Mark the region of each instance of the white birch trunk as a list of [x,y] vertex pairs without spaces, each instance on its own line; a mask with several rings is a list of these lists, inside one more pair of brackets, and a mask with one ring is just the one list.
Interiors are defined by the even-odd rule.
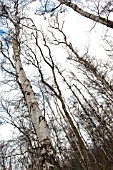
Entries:
[[83,16],[92,20],[96,22],[107,26],[108,27],[113,29],[113,21],[108,19],[107,17],[105,18],[104,18],[100,16],[95,15],[84,10],[80,8],[74,3],[70,1],[66,0],[58,0],[60,3],[65,5],[71,8],[76,12]]
[[[40,153],[39,152],[42,161],[41,162],[41,169],[45,170],[47,169],[51,169],[51,167],[54,167],[55,170],[55,166],[54,165],[56,164],[55,159],[55,157],[53,149],[51,145],[51,140],[49,131],[47,123],[44,116],[43,116],[41,111],[39,108],[36,96],[35,95],[29,80],[28,80],[24,70],[22,64],[20,56],[21,51],[20,46],[18,42],[18,37],[20,37],[16,35],[12,41],[12,45],[13,49],[14,57],[15,64],[16,74],[22,89],[21,89],[24,95],[25,100],[28,108],[29,113],[31,117],[31,120],[34,126],[39,143],[39,147]],[[15,28],[18,29],[20,28]],[[39,168],[40,170],[40,167]]]
[[18,49],[18,43],[14,38],[12,42],[13,44],[13,49],[15,61],[16,71],[16,73],[18,77],[22,87],[22,89],[24,93],[25,98],[28,108],[32,121],[33,125],[34,125],[39,142],[41,142],[45,140],[50,140],[50,135],[47,124],[43,115],[42,114],[42,113],[38,106],[37,98],[36,98],[31,85],[28,79],[27,78],[21,62],[20,55],[20,49]]
[[[38,152],[39,157],[37,161],[38,161],[38,167],[37,167],[32,170],[48,170],[54,167],[55,170],[59,168],[55,168],[58,167],[59,167],[55,160],[55,153],[53,148],[52,147],[51,143],[51,139],[47,123],[44,116],[39,108],[36,96],[35,95],[29,80],[28,80],[22,65],[21,58],[21,49],[19,41],[20,33],[20,14],[19,7],[21,3],[18,1],[14,0],[14,2],[12,6],[14,6],[13,13],[10,13],[10,10],[6,10],[9,8],[6,8],[2,7],[2,9],[5,14],[6,19],[10,21],[14,26],[14,32],[12,36],[11,34],[12,40],[13,56],[14,58],[16,75],[17,81],[24,96],[25,101],[28,108],[29,113],[31,117],[31,120],[34,126],[35,131],[39,142],[39,147],[37,152]],[[14,15],[13,17],[11,16]]]

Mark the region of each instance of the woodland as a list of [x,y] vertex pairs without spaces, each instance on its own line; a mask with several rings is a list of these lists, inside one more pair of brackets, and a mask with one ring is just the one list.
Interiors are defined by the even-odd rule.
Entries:
[[[113,170],[113,79],[113,0],[8,0],[0,0],[0,128],[7,124],[12,127],[12,136],[7,139],[0,139],[0,170]],[[4,136],[8,129],[2,128]]]

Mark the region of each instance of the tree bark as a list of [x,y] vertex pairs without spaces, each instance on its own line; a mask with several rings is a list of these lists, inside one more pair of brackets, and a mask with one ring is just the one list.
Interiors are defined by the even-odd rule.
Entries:
[[66,0],[58,0],[60,3],[65,5],[71,8],[76,12],[83,16],[92,20],[96,22],[104,25],[108,27],[113,29],[113,21],[112,21],[107,18],[107,19],[100,16],[95,15],[84,10],[80,8],[75,4],[70,1]]
[[58,169],[58,165],[55,160],[55,153],[51,143],[51,139],[49,130],[48,125],[38,105],[37,99],[33,90],[30,82],[27,77],[22,65],[21,58],[21,49],[19,39],[20,32],[20,28],[19,24],[15,22],[15,24],[13,23],[15,28],[15,32],[13,36],[12,42],[13,54],[15,65],[16,77],[17,75],[18,82],[25,99],[28,110],[31,117],[31,120],[33,124],[34,128],[36,132],[37,138],[39,142],[38,151],[39,158],[38,161],[38,167],[35,168],[38,170],[38,169],[41,170]]

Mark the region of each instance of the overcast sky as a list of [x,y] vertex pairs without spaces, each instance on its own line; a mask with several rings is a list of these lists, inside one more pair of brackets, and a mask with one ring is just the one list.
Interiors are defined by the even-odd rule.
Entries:
[[[103,49],[102,44],[103,46],[103,42],[102,40],[105,34],[107,28],[106,27],[99,24],[96,24],[96,26],[93,28],[94,23],[88,19],[86,19],[78,14],[71,10],[68,10],[68,13],[66,13],[64,19],[62,14],[61,18],[65,20],[64,29],[64,31],[67,35],[69,37],[69,41],[73,42],[73,43],[78,49],[81,55],[82,54],[84,53],[84,49],[88,46],[90,47],[90,53],[97,56],[97,58],[106,59],[106,55],[104,50]],[[47,18],[45,19],[41,16],[35,15],[33,10],[31,11],[32,12],[28,11],[29,15],[29,17],[33,17],[32,18],[35,22],[37,26],[42,25],[42,28],[46,30],[44,31],[47,31],[48,22]],[[0,138],[6,140],[10,138],[11,135],[12,137],[12,128],[10,125],[6,124],[2,125],[0,125]],[[56,48],[57,55],[59,51],[59,62],[61,59],[61,51],[63,55],[63,53],[62,49],[58,51],[57,50]],[[0,30],[0,36],[2,36],[5,34],[5,30],[1,29]],[[0,76],[2,79],[1,75],[1,71],[0,74]],[[91,30],[92,28],[94,30]],[[33,9],[33,5],[32,8]],[[35,6],[35,3],[34,4]]]

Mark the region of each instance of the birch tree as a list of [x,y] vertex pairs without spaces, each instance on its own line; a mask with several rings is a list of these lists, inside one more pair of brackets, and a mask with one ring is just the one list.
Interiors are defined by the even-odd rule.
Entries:
[[[13,27],[12,30],[12,32],[9,32],[10,36],[10,42],[8,42],[12,45],[13,51],[13,61],[17,82],[24,96],[25,101],[28,108],[29,113],[36,132],[38,143],[39,141],[39,160],[38,167],[34,167],[33,169],[49,169],[54,168],[57,166],[58,166],[55,159],[55,155],[54,151],[52,147],[50,135],[47,123],[38,105],[38,102],[31,85],[30,82],[27,77],[23,67],[22,64],[21,58],[22,54],[21,53],[21,49],[20,38],[22,33],[21,30],[22,30],[21,25],[22,18],[24,18],[21,13],[21,8],[22,10],[25,4],[17,0],[5,4],[5,2],[4,1],[0,3],[1,11],[1,19],[7,21],[4,23],[8,23],[9,26],[9,28],[11,23]],[[5,52],[2,47],[3,47],[2,41],[1,43],[1,50],[3,55],[8,59],[9,59],[9,56],[6,55]]]
[[[75,112],[78,110],[76,117],[80,114],[79,120],[83,120],[80,124],[82,123],[82,127],[84,126],[87,132],[91,138],[94,147],[97,148],[99,154],[99,143],[101,143],[102,148],[101,152],[103,152],[103,159],[101,156],[100,164],[93,164],[94,169],[102,169],[107,166],[112,160],[111,156],[111,152],[108,153],[103,144],[106,139],[104,138],[109,138],[106,144],[112,149],[112,145],[110,144],[112,140],[113,133],[112,132],[112,122],[111,117],[107,113],[107,104],[110,108],[110,103],[112,103],[112,80],[110,76],[110,80],[108,74],[112,74],[112,67],[109,62],[104,63],[103,61],[99,62],[95,58],[88,54],[88,50],[84,55],[79,55],[79,53],[76,49],[75,44],[74,46],[67,36],[63,30],[63,23],[61,26],[58,17],[59,13],[57,11],[54,16],[54,13],[50,14],[57,18],[49,25],[51,29],[50,30],[52,37],[50,42],[54,45],[60,46],[62,48],[66,47],[66,51],[68,51],[68,55],[67,59],[69,59],[72,65],[74,65],[77,69],[75,74],[72,70],[71,73],[72,76],[69,82],[57,66],[57,64],[53,66],[58,69],[58,71],[62,78],[68,88],[72,93],[71,100],[74,96],[73,103],[73,110],[74,108],[76,99],[79,104],[80,109],[75,108]],[[112,24],[112,21],[109,22],[109,19],[104,19],[100,16],[101,14],[105,16],[105,11],[109,12],[108,17],[112,10],[108,10],[112,8],[112,3],[106,4],[105,8],[98,3],[99,16],[95,15],[95,16],[90,13],[86,13],[81,9],[73,2],[66,1],[62,1],[61,4],[64,4],[70,7],[84,16],[91,19],[97,23],[98,22],[111,28],[111,26],[107,25],[107,21]],[[54,6],[51,11],[46,2],[45,12],[52,12],[60,6]],[[77,75],[77,70],[81,71],[78,73],[80,74],[81,72],[85,79],[83,83]],[[85,89],[89,97],[89,101],[85,96],[83,91],[82,93],[82,88],[78,87],[82,85]],[[95,155],[94,150],[90,156],[90,160],[92,163],[91,159],[98,160]],[[42,78],[42,82],[55,93],[54,89],[48,85]],[[57,37],[55,33],[56,29],[62,38]],[[98,96],[101,96],[102,102],[99,100]],[[110,43],[111,47],[111,55],[112,53],[112,43]],[[104,163],[106,159],[108,163],[105,165]],[[77,90],[79,94],[78,96],[75,92]],[[110,71],[109,73],[107,72],[108,68]],[[74,79],[76,82],[72,83]],[[106,120],[110,121],[104,121],[106,116]],[[58,85],[58,91],[60,85]],[[88,166],[87,168],[93,168]],[[104,135],[102,138],[102,133]],[[79,143],[80,145],[80,141],[78,139]],[[104,23],[101,21],[105,21]],[[86,122],[85,124],[85,120],[87,120]],[[109,42],[110,40],[106,41]],[[105,157],[108,156],[109,158]],[[112,56],[111,59],[112,62]],[[61,97],[62,99],[62,94]],[[75,131],[74,132],[76,135]]]
[[111,19],[112,14],[113,10],[113,4],[111,0],[107,1],[103,0],[97,0],[93,1],[89,0],[82,1],[63,0],[59,0],[55,1],[55,4],[52,0],[42,1],[42,3],[44,6],[44,8],[42,8],[43,14],[46,12],[53,12],[61,7],[61,12],[66,11],[64,10],[66,9],[62,10],[62,4],[67,9],[69,8],[73,10],[80,15],[95,22],[96,23],[94,24],[99,23],[108,27],[109,28],[113,29],[113,21]]
[[[98,15],[91,9],[87,12],[81,8],[84,4],[80,3],[76,4],[75,1],[58,1],[47,4],[53,1],[48,1],[43,5],[44,9],[41,14],[43,14],[47,27],[44,24],[41,29],[37,28],[36,22],[31,18],[23,15],[26,2],[13,1],[12,5],[2,2],[1,5],[2,12],[1,17],[3,22],[7,27],[9,31],[6,38],[1,41],[1,50],[2,56],[1,65],[2,70],[8,75],[12,76],[20,89],[19,93],[24,94],[22,99],[18,94],[15,102],[12,102],[5,99],[1,98],[5,105],[1,104],[5,111],[13,111],[14,109],[11,110],[6,108],[8,101],[12,106],[16,105],[19,109],[18,114],[22,114],[18,118],[9,112],[12,120],[11,123],[19,129],[22,135],[18,141],[20,148],[19,152],[22,162],[21,167],[34,169],[56,169],[69,169],[76,168],[86,170],[91,170],[95,169],[100,170],[111,168],[113,159],[112,152],[113,148],[112,143],[112,117],[112,105],[113,99],[112,92],[113,88],[112,71],[112,63],[100,61],[91,55],[87,49],[84,54],[76,48],[75,42],[70,40],[70,31],[66,33],[64,28],[65,24],[61,16],[64,11],[64,14],[68,6],[69,7],[83,16],[107,26],[107,22],[106,18],[112,13],[112,4],[107,4],[106,8],[99,3],[98,6]],[[60,159],[61,167],[59,168],[55,159],[55,153],[51,143],[51,138],[54,145],[55,150]],[[34,77],[28,79],[29,74],[26,67],[35,70]],[[28,109],[23,111],[19,103],[21,103],[23,98]],[[40,87],[40,93],[35,94],[35,88],[32,86]],[[28,166],[22,165],[28,161],[28,156],[30,159]],[[40,106],[41,98],[43,98],[43,107]],[[59,61],[62,57],[67,62],[62,61],[59,64]],[[45,116],[49,119],[48,124],[46,123]],[[12,53],[8,51],[10,50],[9,43],[12,48]],[[107,18],[109,23],[108,27],[111,28],[109,18]],[[46,15],[46,12],[51,12],[51,15]],[[16,87],[11,84],[11,88],[18,88]],[[112,49],[108,54],[112,55]],[[24,141],[24,147],[22,147],[22,141]],[[25,148],[25,150],[28,154],[23,153]],[[15,122],[13,118],[19,120]],[[112,48],[112,42],[109,41],[111,46]],[[106,15],[102,9],[106,11]],[[51,131],[51,137],[50,134],[49,127]],[[18,112],[15,109],[15,114]],[[11,56],[13,52],[13,57]]]
[[[98,0],[94,2],[95,8],[95,12],[97,12],[97,15],[92,13],[92,12],[93,11],[89,12],[79,7],[76,3],[77,2],[74,2],[66,0],[57,0],[62,4],[63,4],[72,9],[76,12],[84,17],[85,17],[92,20],[96,22],[104,25],[110,28],[113,28],[113,21],[109,19],[110,13],[112,13],[113,11],[113,6],[112,1],[108,1],[106,4],[104,1],[98,1]],[[93,4],[93,2],[89,1],[84,2],[87,3]],[[102,4],[103,2],[103,6]],[[104,18],[103,16],[104,14]],[[82,1],[81,2],[82,4]]]

